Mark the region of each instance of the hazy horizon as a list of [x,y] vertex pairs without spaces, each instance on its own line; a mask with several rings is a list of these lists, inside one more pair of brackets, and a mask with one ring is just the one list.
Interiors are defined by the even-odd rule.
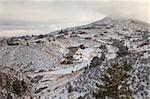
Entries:
[[36,34],[48,33],[55,30],[63,28],[72,27],[85,24],[99,20],[105,17],[105,16],[124,17],[140,20],[145,22],[149,22],[149,20],[148,9],[149,9],[147,0],[142,1],[140,0],[135,1],[117,0],[109,0],[105,1],[101,0],[97,1],[85,0],[72,1],[74,0],[69,1],[61,0],[44,0],[43,2],[39,0],[11,0],[13,1],[7,0],[1,0],[0,3],[0,36],[18,36]]

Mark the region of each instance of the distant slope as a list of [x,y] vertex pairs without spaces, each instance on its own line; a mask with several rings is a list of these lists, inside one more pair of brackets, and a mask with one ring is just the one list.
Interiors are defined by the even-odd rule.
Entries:
[[[129,87],[132,92],[132,98],[139,99],[147,98],[150,94],[149,86],[150,52],[150,25],[146,23],[130,19],[116,19],[109,17],[107,17],[99,21],[86,25],[65,29],[53,32],[49,34],[36,36],[28,36],[5,38],[0,38],[0,61],[1,71],[6,70],[10,71],[15,73],[20,72],[16,75],[12,73],[12,76],[20,77],[21,74],[25,76],[21,79],[26,79],[31,82],[27,83],[33,87],[30,91],[30,94],[21,94],[21,97],[33,97],[33,99],[66,99],[69,97],[73,97],[73,99],[90,99],[95,98],[92,93],[98,90],[100,85],[104,82],[99,78],[104,74],[108,67],[110,67],[114,64],[118,64],[124,66],[129,66],[130,70],[126,71],[131,75],[129,82],[130,83]],[[0,86],[1,88],[0,93],[0,98],[4,96],[4,92],[6,97],[3,99],[7,99],[8,94],[15,98],[12,99],[19,99],[19,96],[12,90],[8,90],[4,87]],[[68,86],[72,86],[71,91],[72,92],[68,92]],[[7,75],[7,71],[5,72]]]

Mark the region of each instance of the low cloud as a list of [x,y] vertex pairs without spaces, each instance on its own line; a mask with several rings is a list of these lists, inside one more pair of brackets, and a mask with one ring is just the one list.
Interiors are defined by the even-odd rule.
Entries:
[[[73,0],[69,1],[63,0],[37,0],[33,0],[5,0],[6,1],[1,0],[0,3],[0,21],[3,25],[10,26],[4,30],[7,32],[9,29],[9,27],[15,25],[15,26],[14,30],[16,29],[17,33],[15,33],[15,35],[21,35],[19,34],[20,30],[24,30],[25,29],[19,26],[27,25],[26,26],[30,23],[34,23],[33,25],[43,24],[43,27],[41,27],[41,30],[55,30],[51,28],[47,28],[47,26],[52,27],[57,27],[62,28],[80,25],[89,23],[103,18],[106,16],[113,16],[114,18],[123,17],[140,20],[142,21],[149,22],[150,18],[150,15],[148,15],[148,10],[150,10],[149,6],[148,5],[148,0],[142,0],[144,1],[138,0],[129,1],[125,0],[105,0],[107,1],[101,0],[92,1],[90,0],[79,0],[75,1]],[[0,37],[3,30],[4,29],[0,29]],[[6,32],[6,36],[13,34],[14,37],[14,31],[13,32],[13,33],[7,35],[7,33]],[[16,23],[20,25],[17,27]],[[3,35],[5,35],[4,32]],[[22,34],[25,32],[21,33]]]

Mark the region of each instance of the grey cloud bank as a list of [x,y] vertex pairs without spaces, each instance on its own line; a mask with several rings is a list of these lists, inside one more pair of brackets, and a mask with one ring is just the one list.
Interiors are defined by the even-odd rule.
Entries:
[[89,23],[104,18],[105,16],[124,17],[132,18],[135,19],[147,22],[149,21],[148,12],[148,2],[136,1],[109,1],[111,0],[105,1],[60,1],[56,0],[48,1],[41,1],[37,2],[32,0],[28,1],[23,0],[19,1],[6,1],[8,2],[1,1],[0,4],[0,9],[1,7],[0,14],[0,36],[16,36],[27,35],[43,33],[47,33],[58,29],[80,25]]

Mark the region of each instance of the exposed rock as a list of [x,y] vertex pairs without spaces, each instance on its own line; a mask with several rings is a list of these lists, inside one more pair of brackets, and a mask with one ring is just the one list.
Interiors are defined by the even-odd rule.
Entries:
[[40,80],[44,77],[42,76],[38,76],[34,77],[31,81],[33,83],[38,83],[39,81]]
[[35,95],[36,94],[42,91],[47,88],[49,87],[42,87],[38,89],[35,91]]

